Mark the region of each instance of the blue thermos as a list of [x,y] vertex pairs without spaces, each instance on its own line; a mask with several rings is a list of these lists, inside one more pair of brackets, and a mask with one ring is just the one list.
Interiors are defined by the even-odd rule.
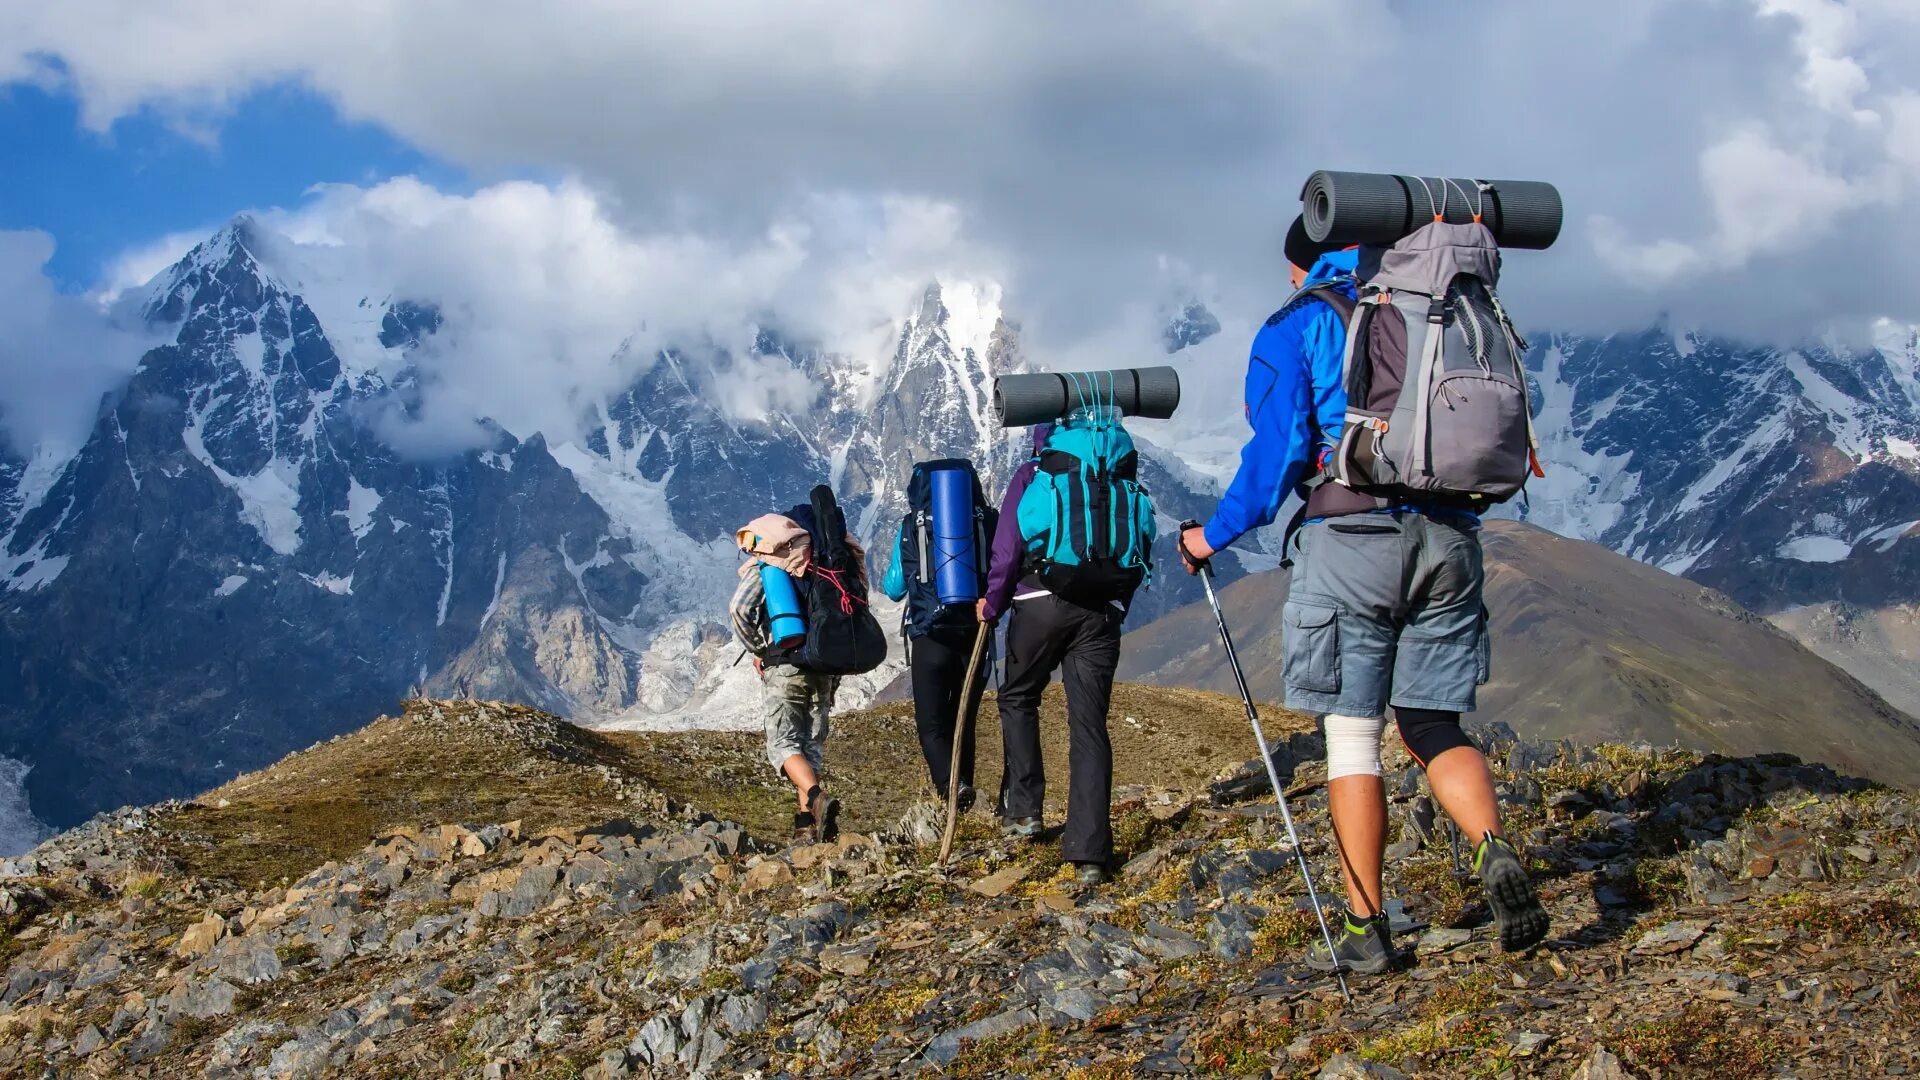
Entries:
[[972,476],[964,469],[941,469],[930,473],[932,521],[936,591],[942,605],[972,603],[981,595]]
[[790,575],[778,566],[762,563],[760,572],[773,643],[777,648],[787,648],[799,644],[805,637],[805,621],[797,591]]

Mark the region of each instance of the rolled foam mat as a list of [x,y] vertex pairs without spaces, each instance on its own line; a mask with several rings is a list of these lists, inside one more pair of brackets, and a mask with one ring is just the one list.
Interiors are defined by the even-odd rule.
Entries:
[[1087,396],[1117,406],[1125,415],[1158,419],[1171,418],[1180,401],[1180,382],[1175,368],[1161,367],[1085,372],[1015,374],[996,378],[994,386],[994,404],[1004,427],[1020,427],[1052,421],[1083,405]]
[[1317,242],[1344,246],[1357,244],[1390,245],[1432,221],[1442,207],[1449,223],[1470,223],[1476,211],[1484,207],[1483,221],[1503,248],[1544,249],[1555,243],[1562,226],[1564,212],[1560,193],[1547,182],[1424,177],[1322,170],[1310,175],[1301,194],[1307,236]]

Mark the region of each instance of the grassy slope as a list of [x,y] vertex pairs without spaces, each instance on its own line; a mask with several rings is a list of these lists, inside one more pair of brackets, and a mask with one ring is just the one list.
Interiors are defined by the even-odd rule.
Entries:
[[[436,720],[434,702],[410,702],[404,713],[304,751],[207,793],[167,820],[165,852],[184,861],[190,873],[252,885],[296,876],[328,860],[344,858],[385,832],[404,826],[521,820],[526,830],[583,826],[641,812],[626,796],[639,792],[643,810],[657,807],[660,796],[740,822],[762,838],[784,842],[789,825],[791,789],[767,767],[757,732],[600,733],[553,721],[526,707],[461,702],[445,707],[461,721]],[[1254,756],[1239,701],[1200,691],[1124,685],[1116,688],[1112,723],[1117,785],[1149,783],[1198,791],[1222,768]],[[837,716],[827,751],[829,785],[845,802],[845,827],[864,832],[892,825],[928,789],[909,706],[899,704]],[[1063,795],[1066,774],[1064,712],[1057,686],[1043,705],[1043,749],[1056,805]],[[977,779],[989,802],[1001,774],[998,714],[989,698],[980,721]],[[1270,737],[1307,725],[1304,718],[1272,710]],[[530,740],[522,732],[529,718],[546,734]],[[499,722],[474,722],[476,711]]]

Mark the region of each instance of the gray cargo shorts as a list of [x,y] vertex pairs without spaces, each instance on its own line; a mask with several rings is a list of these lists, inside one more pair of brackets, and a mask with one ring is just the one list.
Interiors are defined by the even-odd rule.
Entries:
[[1466,519],[1435,519],[1419,513],[1346,515],[1307,525],[1298,534],[1291,587],[1284,611],[1285,704],[1300,711],[1361,717],[1384,717],[1386,705],[1458,712],[1474,710],[1477,687],[1489,679],[1491,653],[1483,598],[1484,570],[1477,526]]
[[803,755],[818,774],[823,766],[822,748],[829,734],[829,714],[838,683],[837,677],[808,672],[790,664],[777,664],[766,667],[762,674],[767,759],[776,772],[782,772],[786,760],[796,754]]

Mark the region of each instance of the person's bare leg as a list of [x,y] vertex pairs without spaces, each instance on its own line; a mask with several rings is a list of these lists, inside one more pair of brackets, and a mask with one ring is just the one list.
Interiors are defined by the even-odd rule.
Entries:
[[1457,825],[1470,844],[1477,843],[1489,832],[1497,836],[1503,833],[1491,773],[1483,753],[1471,746],[1457,746],[1437,755],[1426,767],[1428,781],[1436,799]]
[[818,777],[808,758],[803,754],[793,754],[786,759],[782,767],[783,771],[795,788],[800,813],[810,813],[809,792],[820,783]]
[[1355,918],[1364,919],[1379,912],[1382,893],[1382,875],[1387,819],[1384,783],[1378,775],[1355,774],[1336,778],[1329,782],[1330,809],[1342,864],[1349,909]]

